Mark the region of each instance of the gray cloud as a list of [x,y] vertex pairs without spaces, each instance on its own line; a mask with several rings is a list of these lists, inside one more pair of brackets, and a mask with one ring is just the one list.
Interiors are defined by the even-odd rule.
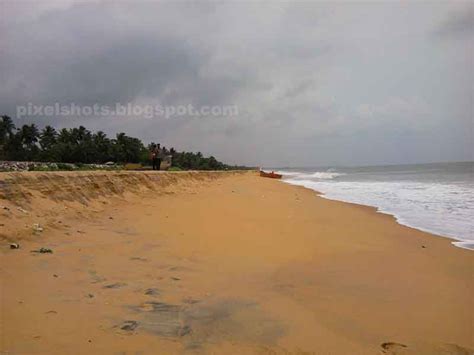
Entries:
[[[59,127],[83,124],[92,129],[102,129],[111,135],[122,130],[148,141],[159,141],[168,146],[201,151],[232,163],[259,165],[314,165],[398,163],[472,159],[473,144],[472,129],[473,50],[467,33],[472,30],[472,5],[468,3],[412,3],[342,4],[298,2],[261,3],[215,2],[84,2],[68,1],[47,3],[3,1],[0,25],[0,105],[3,113],[14,115],[16,106],[30,102],[45,104],[57,102],[87,105],[121,103],[150,104],[239,105],[239,117],[194,117],[144,119],[135,117],[73,118],[56,117],[23,119],[16,123],[54,124]],[[430,40],[434,34],[444,41]]]

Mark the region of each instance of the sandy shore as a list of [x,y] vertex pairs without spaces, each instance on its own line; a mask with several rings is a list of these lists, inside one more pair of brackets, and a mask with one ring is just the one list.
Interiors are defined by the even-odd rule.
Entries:
[[[471,354],[474,347],[474,252],[451,246],[450,240],[398,225],[392,217],[376,213],[372,208],[325,200],[309,190],[258,177],[255,173],[88,173],[38,173],[0,174],[1,270],[0,352],[16,354],[172,354],[176,353],[255,354]],[[42,247],[52,249],[52,254],[31,253]],[[18,242],[21,249],[9,249],[8,242]]]

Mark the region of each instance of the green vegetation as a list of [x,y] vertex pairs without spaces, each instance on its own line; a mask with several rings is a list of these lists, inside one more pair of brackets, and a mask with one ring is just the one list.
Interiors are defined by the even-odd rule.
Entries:
[[[77,128],[56,130],[49,125],[40,131],[35,124],[25,125],[17,129],[9,116],[2,116],[0,122],[0,160],[44,162],[57,162],[58,170],[70,170],[72,166],[65,163],[74,164],[80,169],[81,164],[102,164],[108,162],[113,162],[118,164],[135,163],[149,164],[149,152],[154,143],[145,147],[140,139],[128,136],[124,133],[117,134],[115,138],[108,138],[104,132],[100,131],[93,133],[82,126]],[[246,167],[230,166],[216,160],[213,156],[205,157],[200,153],[184,152],[178,152],[174,148],[168,149],[162,147],[163,154],[172,157],[172,165],[170,170],[213,170],[244,169]]]

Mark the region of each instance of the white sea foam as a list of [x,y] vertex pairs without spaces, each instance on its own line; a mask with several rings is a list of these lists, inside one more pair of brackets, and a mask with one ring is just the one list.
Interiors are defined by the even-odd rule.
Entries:
[[[291,184],[303,186],[321,192],[325,198],[377,207],[379,212],[393,215],[399,223],[405,225],[435,234],[459,240],[454,245],[464,248],[474,250],[473,220],[474,212],[474,185],[451,182],[401,181],[365,181],[361,179],[350,180],[350,173],[347,177],[343,173],[329,172],[293,172],[289,174],[284,172],[284,182]],[[344,179],[335,179],[342,176]]]
[[296,172],[286,171],[277,171],[277,173],[281,174],[287,177],[291,177],[292,176],[297,177],[300,179],[310,178],[321,179],[325,180],[328,179],[333,179],[336,177],[346,175],[345,173],[334,172],[328,171],[321,172],[307,173]]

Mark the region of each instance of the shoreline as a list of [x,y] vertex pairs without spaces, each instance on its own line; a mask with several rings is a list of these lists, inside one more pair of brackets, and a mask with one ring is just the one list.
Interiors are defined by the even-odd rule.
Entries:
[[[451,240],[451,244],[455,247],[472,251],[474,251],[474,241],[470,241],[461,239],[451,236],[439,234],[439,233],[435,231],[428,228],[421,227],[409,224],[409,222],[404,222],[402,218],[397,216],[394,212],[386,211],[376,206],[353,202],[346,200],[329,197],[323,192],[314,189],[306,186],[287,181],[283,178],[280,182],[293,186],[298,186],[310,190],[315,193],[320,197],[328,200],[340,202],[350,204],[356,206],[373,208],[375,213],[392,216],[397,224],[420,231],[426,233],[430,234],[436,237],[443,238]],[[469,246],[464,246],[463,244],[467,244]]]
[[[398,224],[393,215],[378,213],[374,207],[327,199],[307,188],[258,177],[255,172],[209,173],[157,173],[125,172],[37,173],[0,174],[0,203],[9,210],[0,210],[3,243],[19,241],[20,250],[1,249],[2,314],[0,319],[1,351],[59,354],[74,350],[82,353],[147,352],[155,348],[169,354],[188,352],[268,354],[292,353],[371,354],[469,354],[474,345],[472,338],[474,320],[472,294],[474,260],[470,251],[452,247],[449,239]],[[30,253],[42,247],[52,248],[53,254]],[[32,230],[33,223],[39,223],[44,230],[38,233]]]
[[457,246],[453,243],[462,242],[462,240],[447,236],[444,236],[428,230],[418,227],[411,226],[407,224],[401,223],[397,216],[389,212],[382,211],[377,206],[366,205],[358,203],[347,201],[337,199],[328,197],[322,192],[302,185],[295,185],[282,180],[280,181],[291,186],[301,188],[307,190],[311,193],[316,194],[317,197],[330,201],[338,203],[350,205],[354,208],[358,208],[364,210],[368,210],[376,215],[380,215],[384,217],[392,220],[398,225],[412,230],[416,232],[419,232],[430,235],[431,237],[438,238],[442,240],[447,240],[452,246],[463,249],[467,250],[474,251],[474,249],[470,249],[466,247]]

